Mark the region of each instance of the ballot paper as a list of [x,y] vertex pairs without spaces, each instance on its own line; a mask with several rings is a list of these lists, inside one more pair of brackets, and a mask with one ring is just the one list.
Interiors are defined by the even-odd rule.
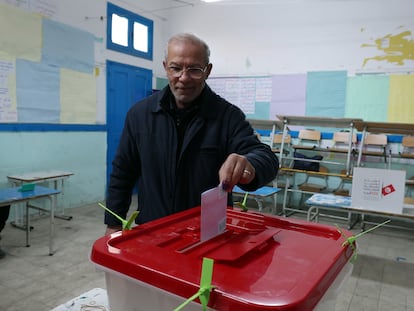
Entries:
[[200,240],[202,242],[206,241],[224,232],[226,225],[226,218],[227,198],[228,194],[222,188],[220,184],[219,186],[206,191],[202,193],[201,198],[201,216],[200,225],[201,229]]

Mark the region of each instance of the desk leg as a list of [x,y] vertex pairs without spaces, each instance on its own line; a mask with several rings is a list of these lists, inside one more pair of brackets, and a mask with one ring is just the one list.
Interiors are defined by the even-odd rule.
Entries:
[[[58,215],[55,215],[56,218],[67,220],[70,220],[74,217],[65,215],[64,209],[65,211],[63,204],[62,206],[62,213]],[[61,194],[59,195],[63,195],[64,193],[64,181],[62,178],[61,183]],[[55,180],[54,183],[54,189],[57,190],[58,190],[58,180]]]
[[360,214],[356,215],[356,217],[355,221],[352,221],[352,214],[353,216],[352,212],[348,212],[348,230],[354,229],[352,228],[358,223],[360,219]]
[[[307,214],[307,221],[312,222],[315,218],[315,222],[318,223],[319,221],[319,208],[320,207],[311,205],[308,209]],[[312,213],[314,211],[315,209],[315,212],[313,216]]]
[[258,211],[261,212],[262,212],[263,208],[262,200],[259,198],[254,198],[254,199],[256,202],[258,206]]
[[365,223],[366,225],[365,220],[365,214],[361,214],[361,231],[365,231]]
[[[21,223],[23,216],[24,218],[25,220],[26,218],[26,215],[23,215],[22,211],[24,206],[22,206],[18,203],[17,202],[18,206],[15,208],[15,212],[18,208],[20,214],[19,218],[15,213],[15,220],[10,222],[10,224],[14,227],[22,230],[26,230],[27,228],[27,224],[26,219],[25,221],[24,223]],[[35,227],[31,226],[30,225],[29,230],[33,230],[34,228]],[[18,222],[17,220],[18,219]]]
[[30,247],[30,233],[31,229],[30,224],[29,207],[29,202],[26,202],[26,213],[25,217],[26,219],[25,223],[26,237],[26,247]]
[[52,195],[49,197],[50,201],[50,219],[49,246],[49,254],[51,257],[54,253],[54,220],[55,216],[56,202],[57,200],[56,195]]
[[290,186],[289,183],[290,182],[289,177],[290,177],[289,175],[286,179],[285,184],[284,195],[282,209],[282,214],[283,216],[287,216],[286,208],[287,200],[288,190]]
[[[14,221],[10,222],[13,227],[23,230],[26,230],[26,223],[27,225],[25,214],[24,216],[25,204],[23,203],[15,203],[15,207],[13,208],[14,214]],[[21,185],[21,183],[18,183],[14,182],[12,183],[13,187],[17,187]],[[30,230],[34,229],[30,226]]]
[[313,206],[311,206],[308,208],[307,215],[307,221],[311,221],[312,217],[311,213],[313,209]]
[[26,246],[29,247],[30,245],[30,208],[36,209],[40,211],[43,211],[49,213],[50,220],[48,221],[50,222],[49,227],[49,254],[51,257],[54,253],[54,224],[56,205],[56,198],[57,194],[51,194],[46,197],[49,200],[50,204],[50,210],[45,209],[37,206],[31,205],[29,201],[26,202]]

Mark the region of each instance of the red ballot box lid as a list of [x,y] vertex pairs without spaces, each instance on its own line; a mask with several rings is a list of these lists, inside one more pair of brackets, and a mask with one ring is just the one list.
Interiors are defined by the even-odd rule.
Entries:
[[[208,306],[216,310],[302,310],[312,310],[332,283],[353,254],[353,250],[349,245],[343,246],[344,238],[336,227],[294,219],[242,211],[231,208],[227,208],[227,220],[225,232],[210,240],[200,243],[200,206],[125,231],[102,237],[94,243],[91,254],[91,260],[96,264],[187,299],[200,289],[200,280],[203,257],[214,259],[212,283],[213,287]],[[351,232],[343,230],[346,236],[352,236]]]

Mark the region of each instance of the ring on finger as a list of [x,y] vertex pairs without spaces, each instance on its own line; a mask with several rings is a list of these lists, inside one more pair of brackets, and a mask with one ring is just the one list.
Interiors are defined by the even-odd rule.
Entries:
[[243,174],[251,175],[251,172],[248,170],[244,169]]

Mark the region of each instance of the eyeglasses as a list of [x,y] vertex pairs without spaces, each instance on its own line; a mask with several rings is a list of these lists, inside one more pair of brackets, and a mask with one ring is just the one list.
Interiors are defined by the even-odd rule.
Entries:
[[168,66],[167,69],[168,74],[172,77],[177,78],[181,77],[184,73],[184,72],[187,73],[190,78],[195,79],[201,79],[206,71],[208,66],[208,63],[204,68],[200,68],[194,67],[184,68],[176,66]]

